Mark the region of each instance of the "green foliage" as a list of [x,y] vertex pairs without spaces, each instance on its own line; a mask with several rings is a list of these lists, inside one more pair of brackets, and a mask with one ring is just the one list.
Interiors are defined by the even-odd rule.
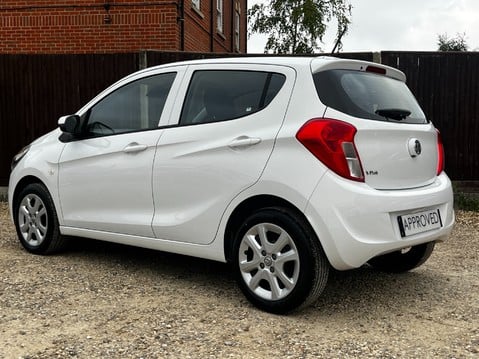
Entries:
[[455,203],[455,207],[461,210],[463,210],[479,212],[479,196],[476,196],[472,194],[460,193],[455,193],[455,197],[454,199]]
[[450,52],[451,51],[461,51],[463,52],[468,50],[468,46],[465,39],[466,36],[465,33],[461,34],[457,33],[455,38],[449,38],[447,34],[438,35],[438,41],[437,43],[438,47],[438,51]]
[[459,210],[472,211],[479,212],[479,193],[475,192],[466,186],[465,187],[457,182],[452,183],[454,195],[454,207]]
[[267,3],[255,4],[248,12],[250,28],[250,34],[257,33],[268,34],[268,39],[265,48],[265,52],[282,53],[312,53],[320,48],[318,42],[322,41],[328,23],[332,18],[336,18],[338,22],[337,37],[347,29],[350,23],[351,5],[347,4],[347,0],[271,0]]

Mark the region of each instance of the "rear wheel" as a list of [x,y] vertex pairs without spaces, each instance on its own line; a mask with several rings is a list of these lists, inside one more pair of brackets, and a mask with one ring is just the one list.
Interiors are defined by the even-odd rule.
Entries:
[[244,221],[237,234],[234,244],[234,268],[238,283],[245,296],[256,306],[266,311],[281,314],[309,304],[316,300],[323,290],[327,281],[329,270],[329,263],[316,237],[305,223],[292,212],[281,208],[267,208],[256,212]]
[[397,251],[379,256],[372,259],[368,262],[373,268],[383,271],[393,273],[398,273],[408,271],[420,266],[429,258],[433,251],[436,242],[430,242],[423,244],[417,245],[401,251]]
[[19,194],[13,208],[14,220],[18,237],[21,243],[25,249],[32,253],[39,254],[48,254],[60,249],[63,243],[63,238],[60,233],[57,216],[52,199],[46,188],[42,184],[34,183],[26,186]]

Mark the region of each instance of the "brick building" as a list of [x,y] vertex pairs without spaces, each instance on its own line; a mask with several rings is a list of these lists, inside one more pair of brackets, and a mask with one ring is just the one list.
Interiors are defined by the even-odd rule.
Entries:
[[246,52],[247,0],[160,0],[154,1],[132,0],[3,0],[0,3],[0,54],[24,54],[101,53],[128,52],[151,49],[160,50],[211,52]]

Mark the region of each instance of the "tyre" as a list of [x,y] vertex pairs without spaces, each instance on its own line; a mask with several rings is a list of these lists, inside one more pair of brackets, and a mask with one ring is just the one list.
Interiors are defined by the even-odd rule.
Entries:
[[407,250],[397,251],[379,256],[372,259],[368,262],[373,268],[386,272],[397,273],[408,271],[420,266],[429,258],[433,251],[436,242],[430,242],[411,247]]
[[52,199],[47,189],[42,184],[34,183],[26,186],[19,194],[14,204],[13,215],[17,234],[21,243],[26,250],[35,254],[47,254],[55,252],[61,248],[64,240],[59,231],[58,219]]
[[238,230],[233,247],[233,266],[236,278],[242,291],[250,302],[259,308],[272,313],[283,314],[308,305],[317,299],[325,287],[329,272],[329,263],[317,238],[307,224],[291,211],[280,208],[268,208],[258,211],[245,220]]

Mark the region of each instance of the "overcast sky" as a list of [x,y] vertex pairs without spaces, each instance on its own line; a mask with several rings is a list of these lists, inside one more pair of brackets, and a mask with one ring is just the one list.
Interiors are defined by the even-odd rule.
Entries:
[[[466,33],[465,38],[470,50],[479,51],[479,0],[348,0],[352,7],[352,22],[348,32],[343,39],[343,52],[392,50],[415,51],[437,51],[437,35],[447,33],[450,37],[455,37],[457,33]],[[248,41],[248,53],[263,53],[266,36],[252,35]],[[321,46],[325,52],[330,52],[334,46],[336,23],[331,23]],[[269,0],[248,0],[249,7],[258,2],[263,2]]]

